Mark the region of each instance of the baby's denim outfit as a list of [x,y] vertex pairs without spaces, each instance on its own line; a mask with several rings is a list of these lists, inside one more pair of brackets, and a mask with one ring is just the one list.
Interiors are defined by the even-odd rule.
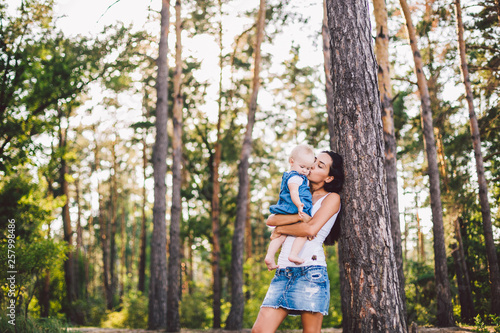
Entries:
[[307,215],[311,215],[312,203],[312,196],[309,187],[309,183],[307,177],[298,173],[297,171],[292,171],[288,172],[284,172],[282,179],[281,186],[278,203],[270,207],[270,212],[273,214],[298,214],[298,209],[292,201],[290,193],[288,186],[288,180],[294,176],[300,176],[303,180],[302,184],[299,187],[299,196],[301,201],[304,205],[303,210]]

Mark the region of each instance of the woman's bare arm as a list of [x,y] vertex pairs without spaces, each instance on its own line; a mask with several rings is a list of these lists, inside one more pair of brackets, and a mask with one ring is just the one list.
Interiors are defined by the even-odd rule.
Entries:
[[[340,197],[337,193],[332,193],[323,200],[320,208],[308,222],[288,225],[283,224],[277,225],[275,232],[282,234],[290,235],[300,237],[314,237],[329,219],[336,213],[337,213],[340,207]],[[288,216],[287,214],[282,216]]]
[[301,221],[301,219],[299,215],[298,214],[288,215],[274,214],[269,216],[266,222],[267,226],[279,226],[293,224]]

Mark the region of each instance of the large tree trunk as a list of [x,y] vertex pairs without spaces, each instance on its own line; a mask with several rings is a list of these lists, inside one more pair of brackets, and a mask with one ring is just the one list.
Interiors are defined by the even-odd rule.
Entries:
[[335,144],[334,128],[335,118],[334,112],[333,91],[333,84],[331,78],[331,65],[330,36],[328,32],[328,20],[326,4],[326,0],[323,0],[323,11],[322,32],[323,50],[324,60],[325,82],[326,103],[326,107],[328,119],[328,126],[330,141],[330,147],[332,150]]
[[168,64],[167,60],[168,48],[169,10],[170,0],[162,0],[161,19],[161,33],[159,47],[159,56],[157,61],[158,69],[156,86],[157,90],[156,119],[155,123],[156,127],[156,141],[153,149],[154,189],[153,228],[153,233],[151,243],[151,251],[149,297],[149,320],[148,325],[149,329],[159,329],[167,327],[167,269],[166,246],[166,222],[165,218],[166,210],[166,177],[167,167],[166,162],[168,143],[167,127],[168,113]]
[[466,56],[466,47],[464,39],[464,29],[462,19],[462,14],[460,0],[455,0],[457,23],[458,44],[460,53],[462,78],[465,87],[467,104],[469,109],[470,126],[474,152],[479,189],[479,194],[483,224],[483,229],[485,240],[486,252],[488,261],[491,287],[491,313],[500,316],[500,273],[493,235],[490,206],[488,198],[488,188],[485,174],[481,149],[481,141],[479,128],[473,101],[473,94],[469,76],[468,66]]
[[143,201],[142,204],[141,225],[140,242],[139,257],[138,276],[139,274],[138,283],[138,290],[144,294],[145,288],[145,280],[146,258],[146,207],[147,201],[146,186],[146,182],[147,174],[146,176],[147,162],[147,153],[146,134],[144,134],[142,142],[143,146],[143,182],[142,197]]
[[213,329],[221,328],[221,289],[220,254],[220,192],[219,169],[221,158],[221,129],[222,107],[223,54],[222,33],[222,0],[218,2],[221,19],[219,23],[219,45],[220,49],[219,58],[219,87],[218,110],[217,133],[217,137],[214,149],[215,149],[212,170],[212,190],[211,211],[212,233],[212,262],[211,264],[213,280],[213,300],[212,304],[213,310]]
[[348,221],[350,228],[342,228],[339,245],[340,267],[342,290],[343,332],[407,332],[406,321],[395,260],[391,231],[390,215],[384,173],[384,152],[380,102],[377,84],[377,66],[373,50],[368,3],[362,0],[355,0],[347,2],[340,0],[327,0],[329,30],[331,41],[331,54],[333,93],[336,121],[334,126],[336,141],[336,150],[344,157],[345,173],[345,182],[343,198],[343,221]]
[[251,97],[250,98],[247,125],[238,168],[239,186],[237,201],[237,208],[234,232],[232,242],[231,275],[231,309],[226,322],[226,329],[231,330],[238,330],[242,329],[244,305],[245,301],[243,293],[243,269],[245,223],[247,215],[247,206],[249,182],[249,176],[248,172],[250,155],[252,150],[252,134],[255,121],[255,115],[257,107],[257,98],[260,85],[261,48],[264,32],[266,5],[266,0],[260,0],[260,5],[258,15],[257,24],[256,41],[254,49],[254,68]]
[[415,64],[415,70],[417,77],[417,81],[421,99],[421,113],[425,146],[427,155],[428,169],[430,188],[430,196],[433,224],[435,268],[435,276],[437,296],[437,325],[441,327],[447,327],[454,326],[453,309],[451,298],[450,286],[448,278],[447,262],[444,231],[442,206],[441,202],[440,179],[437,158],[437,154],[429,92],[427,85],[427,81],[424,75],[422,60],[417,44],[417,39],[414,27],[411,18],[411,14],[408,5],[405,0],[400,0],[401,6],[405,16],[409,39]]
[[389,50],[389,40],[387,23],[388,19],[388,15],[385,0],[373,0],[374,13],[377,33],[375,43],[375,52],[378,65],[378,86],[380,94],[382,119],[385,148],[385,162],[386,180],[391,223],[391,232],[393,243],[401,294],[404,307],[404,312],[406,316],[405,278],[404,273],[399,212],[398,197],[397,170],[397,149],[394,124],[392,98],[392,90],[390,73]]
[[461,319],[463,323],[473,324],[475,312],[469,276],[464,252],[462,239],[461,235],[459,217],[455,221],[455,237],[458,243],[454,244],[455,247],[452,252],[455,264],[457,280],[461,311]]
[[176,64],[173,82],[174,95],[173,114],[173,133],[172,142],[173,152],[172,175],[173,180],[172,187],[172,201],[171,212],[170,235],[169,257],[168,268],[168,281],[167,316],[168,320],[167,327],[167,332],[180,332],[179,302],[181,293],[180,284],[181,245],[180,234],[181,215],[182,207],[181,197],[182,175],[181,171],[182,161],[182,125],[183,119],[182,114],[183,104],[183,100],[181,92],[182,72],[182,53],[181,34],[182,30],[181,13],[181,1],[177,0],[175,4],[176,21],[175,25],[176,29]]

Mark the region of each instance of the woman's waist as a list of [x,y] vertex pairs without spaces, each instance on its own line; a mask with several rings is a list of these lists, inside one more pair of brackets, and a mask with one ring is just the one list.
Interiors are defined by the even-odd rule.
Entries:
[[303,275],[307,274],[308,271],[313,270],[321,269],[322,270],[326,270],[326,265],[308,265],[304,266],[289,266],[282,268],[277,268],[275,274],[278,275]]

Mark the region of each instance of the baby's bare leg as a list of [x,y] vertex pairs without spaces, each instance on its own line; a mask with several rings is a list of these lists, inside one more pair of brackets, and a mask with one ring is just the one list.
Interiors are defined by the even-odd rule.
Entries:
[[277,268],[278,267],[275,262],[275,255],[278,250],[286,239],[286,235],[282,235],[277,238],[271,240],[265,259],[266,266],[268,267],[268,270],[272,270]]
[[306,237],[296,237],[292,245],[291,251],[289,256],[288,259],[292,262],[298,265],[304,263],[305,260],[299,257],[298,255],[305,243],[307,239]]

